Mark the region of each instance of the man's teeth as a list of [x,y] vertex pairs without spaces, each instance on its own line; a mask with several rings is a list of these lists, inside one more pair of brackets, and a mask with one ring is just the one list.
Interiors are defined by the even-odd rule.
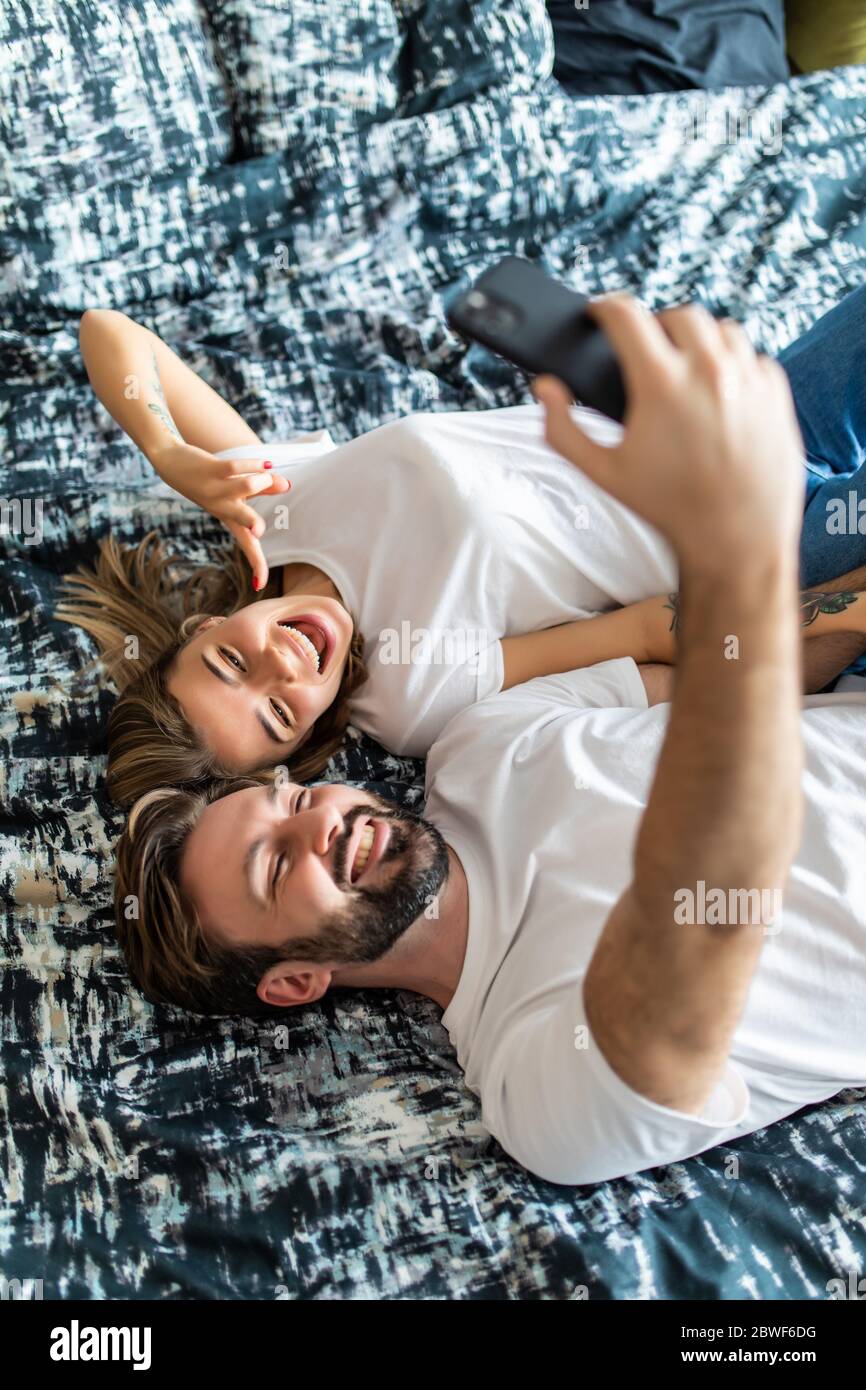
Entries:
[[374,827],[368,824],[363,831],[354,863],[353,872],[353,882],[360,876],[367,864],[375,836]]
[[319,654],[311,640],[303,633],[288,623],[280,624],[295,637],[302,645],[310,655],[317,671],[320,669],[320,659]]

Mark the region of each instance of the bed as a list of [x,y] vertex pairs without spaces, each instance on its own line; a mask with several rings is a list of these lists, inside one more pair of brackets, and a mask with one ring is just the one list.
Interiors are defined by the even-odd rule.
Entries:
[[[77,322],[85,307],[119,307],[161,334],[270,441],[325,425],[342,440],[414,410],[486,409],[528,400],[526,381],[510,366],[462,343],[444,326],[449,293],[506,251],[535,258],[580,289],[630,288],[654,306],[693,298],[743,321],[764,350],[778,350],[866,277],[866,67],[813,73],[767,89],[573,99],[553,79],[550,23],[540,0],[328,0],[94,0],[78,5],[0,0],[2,471],[0,858],[3,910],[0,1034],[0,1276],[43,1281],[44,1299],[826,1299],[829,1282],[866,1266],[866,1092],[849,1091],[736,1144],[634,1177],[576,1191],[543,1182],[517,1167],[485,1130],[432,1001],[407,992],[336,992],[276,1032],[267,1022],[204,1019],[148,1003],[129,985],[111,928],[111,848],[123,820],[105,796],[103,730],[112,695],[98,683],[88,638],[52,618],[61,575],[92,556],[103,533],[136,539],[155,526],[193,557],[210,555],[220,538],[216,522],[155,491],[147,464],[92,397],[77,348]],[[330,772],[420,807],[423,769],[352,732]]]

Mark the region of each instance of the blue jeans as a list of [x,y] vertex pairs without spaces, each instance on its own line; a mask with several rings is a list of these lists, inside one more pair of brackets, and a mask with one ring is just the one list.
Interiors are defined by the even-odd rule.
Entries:
[[[866,285],[851,293],[780,354],[778,359],[789,377],[806,451],[806,495],[800,551],[801,581],[804,587],[815,585],[866,564]],[[866,674],[866,653],[849,670]]]

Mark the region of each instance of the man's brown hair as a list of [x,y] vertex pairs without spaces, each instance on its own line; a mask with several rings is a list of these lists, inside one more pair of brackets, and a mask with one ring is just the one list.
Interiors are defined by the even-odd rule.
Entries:
[[285,950],[269,947],[227,948],[204,933],[196,908],[180,885],[181,860],[185,842],[207,806],[226,795],[260,784],[255,778],[216,781],[206,787],[189,789],[159,788],[147,793],[134,805],[117,847],[115,910],[117,933],[132,980],[152,1002],[173,1004],[200,1014],[270,1016],[283,1011],[262,1002],[256,992],[260,978],[270,967],[285,959]]

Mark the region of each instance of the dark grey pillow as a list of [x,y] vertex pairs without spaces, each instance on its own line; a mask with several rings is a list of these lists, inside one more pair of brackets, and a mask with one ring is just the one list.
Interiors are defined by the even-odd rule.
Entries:
[[773,84],[790,76],[785,50],[783,0],[589,0],[585,8],[577,8],[573,0],[546,0],[555,35],[554,75],[573,95],[607,93],[636,94],[679,89]]

